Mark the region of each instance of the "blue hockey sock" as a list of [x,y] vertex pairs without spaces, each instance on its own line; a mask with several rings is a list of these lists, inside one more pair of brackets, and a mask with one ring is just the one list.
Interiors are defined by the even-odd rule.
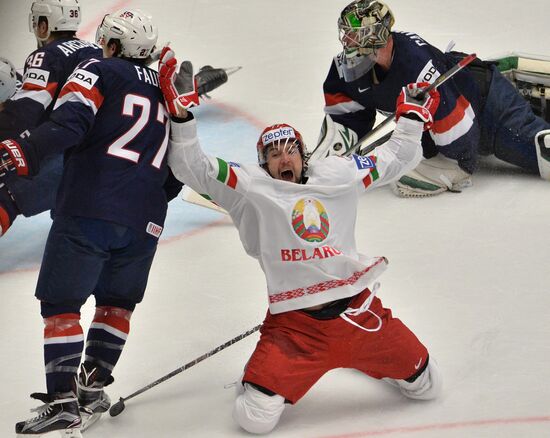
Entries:
[[46,375],[47,390],[49,394],[74,391],[75,379],[82,353],[84,341],[83,331],[79,321],[81,316],[77,313],[66,313],[44,318],[45,327],[44,332],[44,355]]
[[101,367],[102,375],[98,376],[98,380],[105,381],[109,377],[117,362],[121,354],[129,332],[130,326],[130,320],[132,312],[126,309],[110,306],[98,306],[86,340],[85,362]]

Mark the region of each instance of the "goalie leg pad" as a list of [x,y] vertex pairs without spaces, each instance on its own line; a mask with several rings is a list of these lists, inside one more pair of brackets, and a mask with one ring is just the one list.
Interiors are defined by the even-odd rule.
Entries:
[[277,394],[271,396],[262,392],[249,383],[244,383],[244,393],[240,395],[236,398],[233,412],[233,418],[242,428],[250,433],[259,434],[263,434],[271,432],[277,424],[285,407],[284,403],[285,401],[283,397]]
[[423,159],[414,170],[401,177],[393,186],[394,193],[400,197],[424,197],[437,195],[446,191],[459,192],[463,189],[472,185],[471,175],[460,168],[455,160],[450,159],[440,154],[430,159]]
[[550,130],[545,130],[538,133],[535,138],[535,142],[539,172],[542,178],[546,180],[550,181]]

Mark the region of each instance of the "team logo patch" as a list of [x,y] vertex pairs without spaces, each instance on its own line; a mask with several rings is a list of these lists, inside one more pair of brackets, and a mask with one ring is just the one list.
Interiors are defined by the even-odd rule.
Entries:
[[328,215],[325,208],[321,202],[313,198],[302,198],[295,205],[292,212],[292,227],[297,235],[308,242],[323,242],[328,236],[330,227],[329,222]]
[[91,91],[91,89],[98,79],[97,75],[88,71],[81,69],[76,69],[71,75],[68,79],[66,83],[72,82],[77,84]]
[[30,83],[38,86],[44,88],[47,86],[50,72],[46,70],[35,68],[31,68],[26,71],[23,80],[24,83]]
[[371,157],[365,156],[354,155],[356,154],[352,155],[356,163],[356,165],[359,170],[363,170],[369,168],[374,168],[375,164]]

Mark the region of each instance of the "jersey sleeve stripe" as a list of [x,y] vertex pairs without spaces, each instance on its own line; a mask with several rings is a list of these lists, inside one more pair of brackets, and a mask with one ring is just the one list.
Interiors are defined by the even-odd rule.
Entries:
[[217,157],[218,167],[218,171],[217,180],[225,184],[234,189],[236,188],[238,178],[236,174],[232,168],[227,162]]
[[70,82],[62,90],[56,102],[54,110],[56,109],[64,103],[67,102],[79,102],[91,108],[95,115],[102,104],[104,99],[104,98],[97,88],[93,87],[89,90],[77,84]]
[[46,88],[33,84],[28,83],[24,83],[22,87],[10,100],[14,101],[27,98],[32,100],[42,105],[45,109],[51,104],[52,100],[57,88],[58,83],[49,83]]
[[448,145],[468,132],[472,126],[475,118],[475,114],[471,105],[463,96],[460,96],[454,109],[449,115],[442,119],[435,122],[430,132],[430,134],[438,146]]
[[336,93],[334,94],[330,93],[326,93],[324,94],[326,106],[330,106],[335,105],[342,103],[351,102],[352,100],[350,97],[343,93]]

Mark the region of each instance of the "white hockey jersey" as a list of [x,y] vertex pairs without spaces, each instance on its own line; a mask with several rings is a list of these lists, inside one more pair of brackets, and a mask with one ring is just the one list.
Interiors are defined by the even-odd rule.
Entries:
[[357,252],[354,233],[359,196],[366,191],[394,180],[417,165],[423,155],[420,145],[423,123],[401,117],[391,139],[368,156],[353,156],[345,158],[335,156],[309,163],[306,185],[274,179],[257,164],[239,164],[206,155],[201,149],[197,138],[195,120],[172,124],[168,163],[177,178],[201,194],[206,194],[218,204],[227,210],[239,232],[240,238],[247,253],[258,260],[266,278],[270,312],[274,314],[313,306],[358,294],[372,283],[386,268],[387,260],[382,257],[368,257]]

